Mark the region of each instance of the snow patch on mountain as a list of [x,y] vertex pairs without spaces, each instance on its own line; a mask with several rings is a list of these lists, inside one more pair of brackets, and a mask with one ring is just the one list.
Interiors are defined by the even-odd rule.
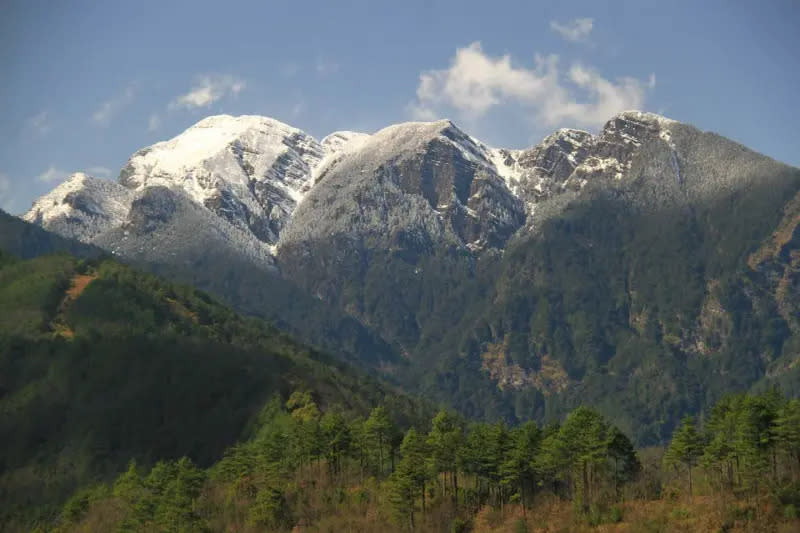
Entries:
[[277,241],[281,230],[297,205],[312,186],[312,170],[324,159],[326,151],[320,143],[300,130],[273,119],[259,116],[238,116],[220,115],[206,118],[171,140],[158,143],[135,153],[120,174],[120,183],[136,191],[155,186],[163,186],[183,191],[193,200],[238,227],[251,231],[261,240],[273,246]]
[[363,133],[351,131],[336,131],[323,138],[320,144],[323,146],[327,154],[334,154],[344,150],[351,149],[359,144],[364,142],[371,135]]
[[319,167],[314,188],[296,211],[279,244],[279,254],[282,247],[339,236],[355,241],[366,236],[382,241],[390,248],[420,250],[446,246],[468,247],[475,249],[500,246],[523,223],[524,209],[498,172],[495,161],[497,157],[489,147],[468,135],[447,119],[433,122],[410,122],[389,126],[368,137],[348,144]]
[[[87,242],[111,230],[130,226],[130,207],[152,188],[167,188],[207,213],[208,217],[185,206],[183,200],[167,201],[168,196],[159,193],[137,208],[136,220],[139,227],[167,228],[157,223],[168,218],[169,205],[181,205],[181,212],[199,223],[221,225],[216,237],[252,249],[254,260],[274,254],[283,242],[285,229],[291,225],[295,239],[329,225],[329,231],[347,231],[348,224],[386,233],[389,219],[403,230],[394,239],[459,242],[474,250],[502,246],[513,228],[532,226],[534,213],[555,212],[543,202],[562,204],[592,182],[622,182],[630,172],[633,156],[646,144],[664,142],[671,152],[677,182],[684,183],[674,139],[679,123],[652,113],[626,111],[613,116],[598,135],[575,129],[559,129],[528,150],[513,150],[491,147],[463,132],[449,120],[401,123],[370,134],[339,130],[318,141],[298,129],[268,117],[219,115],[205,118],[176,137],[136,151],[119,174],[119,184],[77,174],[37,201],[25,219]],[[342,204],[341,220],[331,225],[323,219],[333,215],[329,206],[343,202],[341,195],[353,195]],[[184,234],[181,224],[170,222],[171,235]],[[298,209],[313,196],[313,205]],[[322,186],[333,176],[335,186]],[[404,214],[392,201],[403,204]],[[149,242],[159,242],[148,232]]]
[[362,133],[349,131],[337,131],[325,137],[321,142],[326,154],[322,160],[313,168],[310,182],[313,187],[320,178],[327,172],[329,168],[335,165],[350,153],[359,150],[369,139],[371,135]]
[[94,236],[122,223],[127,215],[134,193],[115,182],[90,176],[84,173],[79,172],[71,175],[51,191],[35,201],[30,210],[22,216],[23,219],[70,238],[74,238],[88,243]]
[[492,162],[498,174],[505,182],[507,186],[515,195],[519,196],[519,188],[521,179],[523,175],[523,169],[520,165],[518,160],[522,150],[512,150],[500,148],[491,148],[488,153],[490,161]]

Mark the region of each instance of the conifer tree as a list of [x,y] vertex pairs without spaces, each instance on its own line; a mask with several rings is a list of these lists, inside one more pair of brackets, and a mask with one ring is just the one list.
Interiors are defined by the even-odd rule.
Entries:
[[692,468],[696,465],[698,460],[702,453],[701,441],[696,428],[694,419],[688,416],[683,419],[681,424],[675,432],[665,454],[664,459],[665,465],[677,467],[681,465],[686,467],[688,475],[688,483],[689,495],[692,496]]
[[320,419],[320,411],[308,391],[295,391],[290,397],[286,404],[287,408],[291,411],[291,418],[294,423],[292,429],[292,440],[293,448],[299,456],[300,463],[310,464],[313,457],[318,456],[321,450]]
[[611,430],[608,449],[610,457],[614,464],[614,484],[615,494],[618,499],[620,498],[620,489],[622,484],[632,479],[641,469],[641,464],[637,456],[633,445],[628,437],[614,426]]
[[783,453],[786,454],[797,469],[797,474],[800,474],[800,399],[793,399],[782,407],[776,420],[775,427],[776,440]]
[[557,461],[555,465],[570,468],[574,474],[573,483],[581,488],[579,500],[584,510],[588,510],[593,498],[593,487],[597,472],[608,460],[608,449],[610,441],[610,426],[602,415],[586,407],[579,407],[568,415],[564,423],[559,430],[559,437],[552,442],[557,447],[554,451]]
[[426,507],[425,492],[426,483],[430,476],[427,459],[430,453],[424,438],[412,427],[406,434],[400,447],[401,459],[391,478],[391,485],[392,495],[391,500],[397,514],[408,517],[412,530],[414,526],[414,509],[417,496],[421,497],[423,513]]
[[350,429],[341,413],[335,412],[326,412],[322,417],[320,423],[320,428],[324,446],[324,452],[327,458],[329,468],[331,473],[336,474],[340,473],[342,460],[343,458],[351,448],[352,440]]
[[737,428],[736,414],[738,398],[733,396],[727,396],[715,404],[711,411],[711,414],[706,424],[706,433],[705,438],[706,444],[702,457],[702,462],[705,468],[715,473],[731,491],[734,485],[735,465],[739,462],[734,445]]
[[378,474],[383,473],[384,453],[385,448],[392,430],[392,423],[384,406],[378,406],[372,410],[369,417],[365,423],[364,429],[374,448],[377,452],[379,461],[378,466]]
[[432,429],[428,435],[427,442],[430,449],[433,468],[437,474],[444,474],[445,478],[444,487],[445,493],[448,489],[447,475],[449,474],[453,492],[453,500],[458,502],[458,466],[457,457],[464,440],[463,426],[460,420],[454,415],[442,409],[432,420]]
[[526,497],[535,488],[535,473],[534,466],[541,439],[541,431],[535,423],[528,422],[510,432],[511,446],[501,467],[501,485],[518,491],[524,514],[526,507]]

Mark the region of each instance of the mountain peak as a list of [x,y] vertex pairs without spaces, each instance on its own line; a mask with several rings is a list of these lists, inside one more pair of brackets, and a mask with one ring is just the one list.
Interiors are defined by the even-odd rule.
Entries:
[[36,200],[28,212],[22,218],[27,221],[42,225],[65,236],[85,241],[115,225],[121,224],[127,213],[132,196],[131,192],[114,181],[92,177],[82,172],[76,172],[48,193]]
[[462,132],[450,119],[441,119],[434,121],[412,121],[399,123],[388,126],[375,133],[372,137],[391,137],[396,136],[415,137],[419,139],[429,139],[449,130],[456,130]]
[[616,120],[620,120],[651,124],[662,126],[677,123],[678,121],[655,113],[637,110],[626,110],[618,113],[611,118],[607,123],[608,124]]
[[336,153],[346,148],[347,146],[357,142],[362,142],[371,136],[365,133],[343,130],[341,131],[336,131],[323,138],[320,144],[330,153]]
[[315,152],[319,152],[318,143],[300,130],[269,117],[246,115],[236,117],[229,115],[215,115],[203,119],[172,139],[160,142],[136,152],[131,158],[120,176],[121,184],[131,188],[139,188],[148,185],[148,179],[167,175],[182,177],[206,165],[212,159],[224,158],[223,152],[233,153],[245,146],[251,151],[264,153],[271,162],[286,151],[287,145],[284,141],[289,138],[303,138],[307,144],[315,144]]
[[227,127],[234,128],[249,128],[263,126],[274,127],[287,130],[300,131],[292,126],[270,117],[259,115],[238,115],[221,114],[217,115],[211,115],[202,119],[189,128],[223,128]]
[[154,144],[135,153],[120,173],[120,184],[137,191],[156,186],[179,189],[195,202],[205,207],[239,228],[250,230],[261,240],[269,244],[276,243],[281,228],[296,205],[311,186],[312,169],[325,157],[324,146],[302,131],[272,118],[253,115],[217,115],[205,118],[172,139]]

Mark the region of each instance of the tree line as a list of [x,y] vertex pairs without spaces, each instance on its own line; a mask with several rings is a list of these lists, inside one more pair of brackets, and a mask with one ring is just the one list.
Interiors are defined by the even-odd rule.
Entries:
[[742,394],[726,396],[713,407],[700,426],[693,417],[686,417],[675,431],[664,456],[664,465],[684,473],[689,496],[693,491],[693,472],[700,466],[714,490],[750,495],[758,493],[761,489],[779,486],[787,481],[800,479],[800,399],[787,400],[775,388],[758,395]]
[[[159,462],[148,474],[134,463],[108,488],[101,486],[77,493],[65,507],[60,521],[66,528],[81,521],[98,502],[113,500],[122,512],[116,526],[124,530],[199,530],[234,510],[225,507],[237,508],[250,526],[281,530],[316,519],[305,502],[325,486],[329,494],[342,494],[349,487],[377,484],[376,494],[385,502],[397,526],[415,529],[418,519],[436,504],[469,514],[486,505],[501,509],[512,503],[527,509],[537,493],[547,491],[573,501],[579,509],[588,512],[597,505],[620,498],[622,486],[636,475],[641,466],[630,440],[599,413],[583,406],[574,411],[561,423],[542,427],[530,422],[514,427],[499,423],[469,423],[451,411],[441,409],[425,428],[399,428],[387,407],[375,406],[367,417],[350,416],[338,406],[322,411],[308,391],[294,392],[285,403],[273,401],[265,409],[251,439],[230,448],[219,462],[204,472],[185,458],[176,462]],[[218,499],[221,486],[236,496],[232,499]]]
[[[574,515],[586,525],[622,520],[621,504],[625,501],[663,498],[670,483],[663,476],[654,491],[642,493],[643,465],[629,438],[599,413],[588,407],[575,408],[561,423],[539,426],[531,421],[511,428],[504,423],[470,422],[446,409],[420,425],[403,429],[391,407],[377,406],[364,418],[337,406],[321,408],[310,392],[298,390],[284,402],[275,397],[261,412],[248,440],[229,448],[222,459],[204,471],[185,459],[157,463],[149,472],[134,463],[110,486],[101,485],[76,493],[63,509],[59,523],[63,531],[98,521],[100,530],[139,531],[203,531],[235,527],[248,531],[279,531],[312,526],[319,531],[391,529],[429,530],[445,516],[454,531],[468,531],[470,520],[482,509],[515,509],[537,521],[536,503],[542,496],[571,504]],[[760,395],[743,394],[724,397],[705,418],[683,420],[662,455],[662,472],[678,472],[678,483],[691,498],[693,478],[701,468],[704,490],[727,491],[745,497],[792,486],[800,481],[800,402],[771,391]],[[370,529],[347,522],[349,516],[368,517],[371,513],[386,517]]]

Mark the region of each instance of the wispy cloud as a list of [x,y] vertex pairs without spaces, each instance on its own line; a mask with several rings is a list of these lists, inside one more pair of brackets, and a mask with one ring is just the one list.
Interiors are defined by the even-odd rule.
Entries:
[[315,67],[317,74],[321,77],[327,77],[336,73],[339,71],[340,67],[339,63],[329,59],[318,58]]
[[109,168],[101,166],[92,166],[94,167],[89,167],[84,170],[85,173],[92,176],[99,177],[108,178],[113,173]]
[[51,164],[46,170],[36,177],[36,180],[41,182],[48,183],[59,182],[64,180],[69,174],[68,172],[58,168]]
[[148,120],[148,131],[152,132],[160,129],[161,125],[161,119],[159,114],[155,113],[151,114]]
[[597,127],[620,110],[641,108],[645,102],[646,91],[655,81],[654,74],[647,83],[631,77],[625,77],[612,81],[605,78],[594,68],[576,63],[564,72],[560,69],[558,55],[544,56],[536,55],[533,69],[512,65],[510,55],[492,57],[484,52],[479,41],[468,46],[457,50],[448,69],[424,71],[420,76],[415,99],[409,106],[410,113],[417,119],[427,120],[454,112],[463,118],[474,120],[484,116],[496,106],[509,105],[519,107],[521,112],[546,125],[552,126],[565,124],[582,127]]
[[556,21],[550,21],[550,28],[567,40],[571,42],[578,42],[583,41],[588,38],[593,28],[593,18],[577,18],[569,22],[562,24]]
[[127,86],[118,94],[101,104],[92,115],[91,119],[96,125],[103,126],[107,126],[118,113],[134,101],[136,94],[136,84],[132,83]]
[[53,127],[47,111],[41,111],[41,112],[29,118],[26,122],[26,130],[40,137],[44,137],[52,131]]
[[246,84],[242,79],[229,75],[206,75],[198,78],[195,84],[188,92],[177,97],[169,106],[172,110],[181,108],[192,109],[207,107],[224,97],[229,95],[236,96],[245,88]]
[[297,117],[305,112],[307,108],[306,102],[303,100],[299,100],[292,106],[291,110],[291,114],[293,117]]

